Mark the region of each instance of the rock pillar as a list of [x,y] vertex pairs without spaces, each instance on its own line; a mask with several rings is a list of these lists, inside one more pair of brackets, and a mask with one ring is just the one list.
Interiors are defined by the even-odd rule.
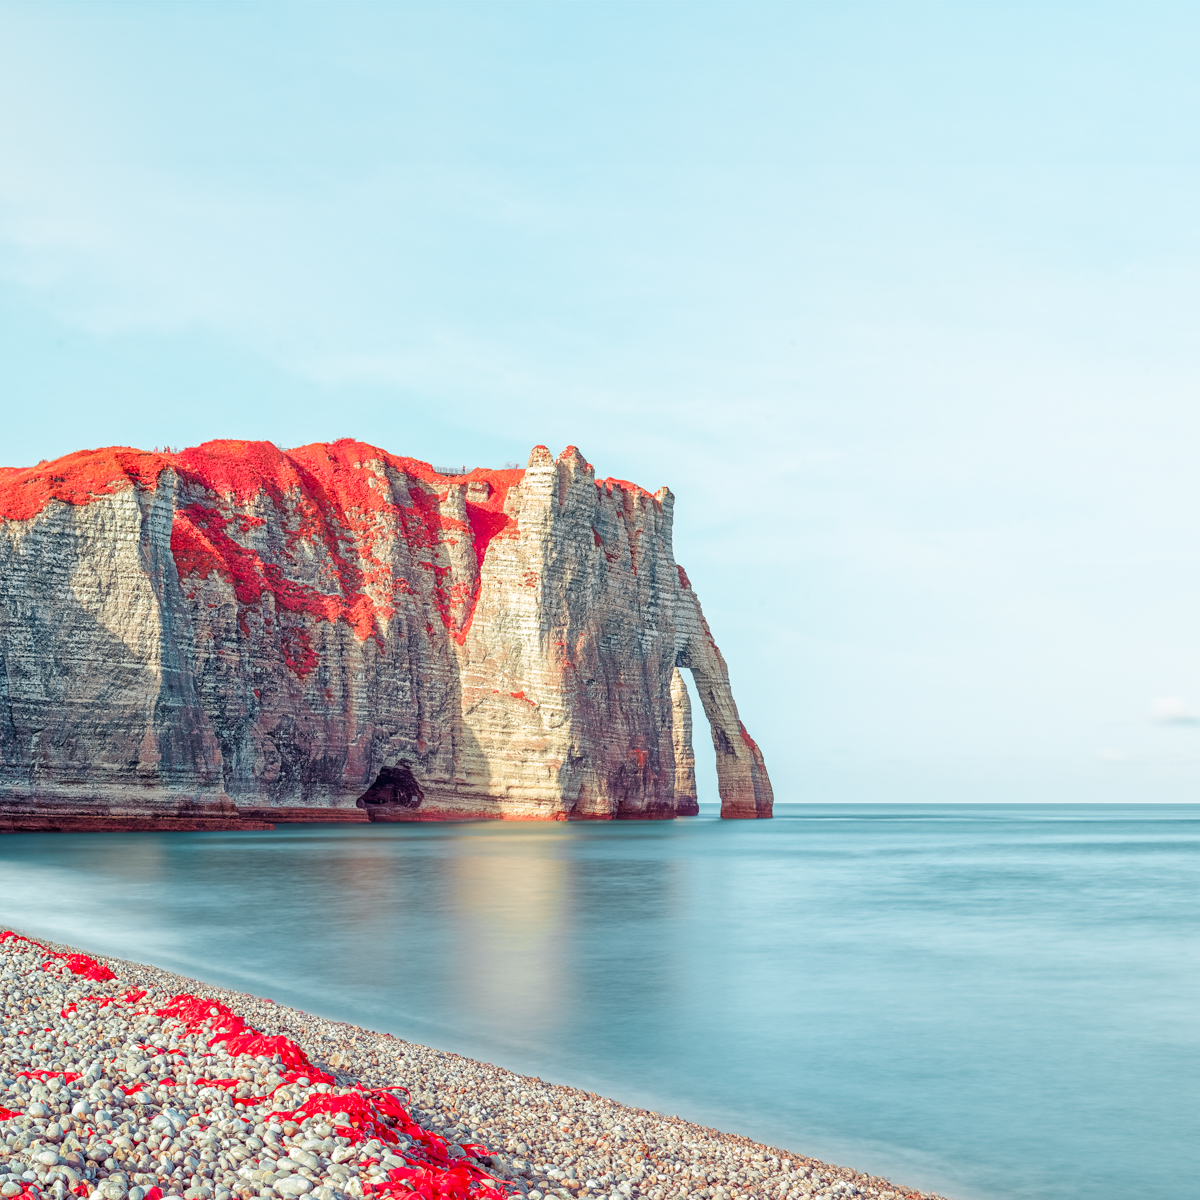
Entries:
[[675,756],[675,812],[677,816],[697,815],[699,811],[695,769],[695,759],[692,742],[692,719],[690,699],[684,679],[676,666],[671,680],[672,722],[673,741]]

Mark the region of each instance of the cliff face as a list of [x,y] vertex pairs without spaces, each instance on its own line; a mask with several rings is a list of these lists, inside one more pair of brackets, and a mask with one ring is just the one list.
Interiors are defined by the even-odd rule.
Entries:
[[536,447],[526,469],[445,476],[423,463],[347,440],[283,452],[268,443],[216,442],[171,455],[107,448],[0,474],[0,807],[105,814],[213,814],[239,807],[352,807],[361,799],[375,818],[647,818],[696,811],[690,708],[676,666],[691,668],[713,734],[724,817],[770,817],[772,796],[762,756],[739,722],[723,660],[671,544],[672,496],[616,480],[600,480],[574,447],[556,458]]

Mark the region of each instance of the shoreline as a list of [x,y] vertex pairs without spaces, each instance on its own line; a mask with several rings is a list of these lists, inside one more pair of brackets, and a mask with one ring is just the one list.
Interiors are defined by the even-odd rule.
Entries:
[[[0,799],[0,834],[62,832],[199,832],[272,831],[280,824],[397,824],[436,823],[459,824],[482,821],[549,823],[649,821],[671,821],[699,815],[699,811],[658,811],[602,814],[561,811],[542,813],[461,810],[445,807],[424,810],[385,805],[308,807],[296,806],[243,806],[225,810],[166,811],[118,812],[101,808],[89,811],[82,806],[17,804]],[[745,819],[735,815],[724,819]]]
[[[938,1200],[942,1197],[660,1113],[630,1107],[604,1097],[298,1010],[141,963],[105,957],[87,959],[116,974],[105,982],[52,974],[33,963],[36,953],[13,945],[41,947],[53,967],[66,955],[87,955],[74,947],[32,940],[0,943],[0,998],[7,1026],[41,1008],[39,1026],[69,1035],[65,1054],[88,1064],[116,1089],[134,1084],[120,1069],[138,1065],[146,1091],[123,1093],[142,1097],[141,1112],[120,1110],[132,1132],[161,1124],[166,1095],[181,1109],[190,1105],[192,1126],[247,1125],[233,1134],[254,1141],[238,1172],[209,1170],[210,1185],[181,1190],[177,1173],[135,1172],[142,1185],[110,1157],[126,1188],[108,1184],[104,1166],[69,1191],[97,1200],[156,1200],[149,1187],[190,1200],[271,1200],[289,1195],[245,1168],[264,1165],[267,1113],[362,1085],[369,1089],[408,1089],[399,1098],[415,1126],[434,1135],[431,1144],[444,1140],[451,1161],[477,1167],[495,1182],[477,1182],[470,1194],[516,1200],[723,1200],[869,1196],[889,1200]],[[267,1037],[291,1039],[332,1083],[281,1084],[268,1103],[235,1108],[237,1094],[196,1087],[177,1066],[178,1082],[169,1075],[174,1058],[194,1051],[172,1049],[150,1061],[131,1063],[111,1040],[123,1017],[155,1024],[147,1015],[178,994],[192,994],[221,1003]],[[368,1169],[319,1159],[308,1173],[314,1200],[354,1200],[373,1194]],[[61,1067],[63,1063],[33,1063],[59,1051],[29,1052],[19,1065],[7,1045],[0,1050],[0,1108],[18,1108],[17,1072]],[[123,1001],[107,1002],[93,1016],[60,1018],[56,1006],[65,994],[118,997],[143,990],[148,993],[136,1011]],[[0,1120],[0,1137],[22,1127],[32,1143],[20,1152],[35,1159],[53,1139],[38,1135],[36,1118],[16,1116]],[[327,1131],[329,1155],[349,1155],[354,1143],[333,1154],[333,1129],[310,1117],[273,1135],[285,1141]],[[269,1071],[270,1059],[231,1058],[218,1051],[226,1074]],[[21,1200],[11,1166],[23,1161],[10,1152],[0,1163],[0,1196]],[[91,1076],[83,1071],[65,1090],[78,1094]],[[160,1024],[163,1034],[179,1025],[168,1017]],[[18,958],[26,970],[15,979],[11,971]],[[68,1136],[64,1127],[56,1144],[61,1150]]]

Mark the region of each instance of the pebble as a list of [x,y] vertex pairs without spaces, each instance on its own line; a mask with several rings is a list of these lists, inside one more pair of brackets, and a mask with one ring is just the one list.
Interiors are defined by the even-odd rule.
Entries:
[[[72,1192],[89,1200],[146,1200],[157,1187],[166,1200],[357,1200],[412,1150],[406,1137],[396,1146],[337,1137],[335,1112],[294,1122],[267,1119],[273,1111],[291,1111],[310,1096],[350,1094],[351,1087],[396,1089],[416,1125],[445,1139],[453,1161],[481,1164],[495,1183],[473,1185],[472,1195],[528,1200],[802,1200],[816,1197],[942,1200],[935,1196],[814,1159],[479,1062],[134,963],[99,959],[117,978],[99,981],[42,969],[47,952],[79,954],[78,950],[9,939],[0,943],[0,1013],[15,1044],[0,1046],[0,1110],[0,1156],[0,1198],[32,1197],[23,1184],[37,1182],[44,1200],[68,1200]],[[180,993],[204,996],[227,1006],[265,1036],[290,1038],[306,1052],[314,1070],[333,1077],[333,1085],[302,1078],[284,1086],[285,1066],[279,1055],[226,1054],[220,1043],[210,1048],[175,1018],[152,1015]],[[30,1071],[78,1073],[76,1079],[21,1077]],[[211,1078],[238,1082],[234,1091],[202,1084]],[[133,990],[147,992],[136,1004],[119,999]]]

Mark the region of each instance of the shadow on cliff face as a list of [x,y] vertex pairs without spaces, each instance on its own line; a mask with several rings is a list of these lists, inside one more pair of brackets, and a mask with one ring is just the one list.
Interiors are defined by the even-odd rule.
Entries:
[[223,790],[219,762],[194,691],[169,653],[156,660],[133,635],[124,637],[78,597],[68,572],[23,608],[19,621],[3,611],[5,596],[0,595],[0,808],[47,807],[94,815],[145,811],[157,815],[206,817],[236,812]]

